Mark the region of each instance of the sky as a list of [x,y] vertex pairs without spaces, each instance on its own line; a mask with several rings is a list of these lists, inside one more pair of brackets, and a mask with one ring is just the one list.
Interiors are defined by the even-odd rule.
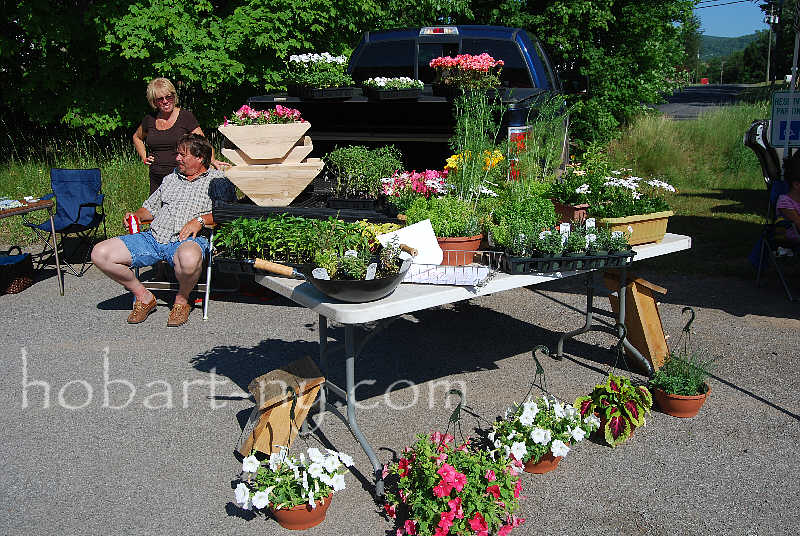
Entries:
[[723,37],[736,37],[751,34],[757,30],[767,29],[767,25],[763,21],[764,17],[757,4],[749,1],[727,5],[717,5],[727,3],[733,0],[721,0],[715,1],[703,0],[699,6],[718,6],[695,9],[695,14],[701,19],[701,32],[705,35]]

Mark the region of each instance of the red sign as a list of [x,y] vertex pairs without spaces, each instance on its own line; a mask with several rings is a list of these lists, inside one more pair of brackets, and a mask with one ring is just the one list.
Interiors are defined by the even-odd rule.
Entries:
[[709,84],[709,79],[707,78],[701,78],[700,80],[700,84],[704,84],[705,85]]

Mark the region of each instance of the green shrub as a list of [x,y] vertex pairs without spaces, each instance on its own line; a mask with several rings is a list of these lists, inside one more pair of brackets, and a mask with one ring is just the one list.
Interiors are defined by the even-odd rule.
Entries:
[[477,215],[470,203],[453,197],[433,198],[427,199],[420,197],[415,200],[406,212],[408,224],[413,224],[426,219],[430,219],[436,237],[458,237],[480,235],[481,229]]
[[392,176],[394,172],[402,168],[402,155],[396,147],[391,145],[370,150],[364,146],[348,146],[335,149],[325,156],[326,172],[331,178],[335,195],[339,197],[376,197],[383,192],[381,179]]

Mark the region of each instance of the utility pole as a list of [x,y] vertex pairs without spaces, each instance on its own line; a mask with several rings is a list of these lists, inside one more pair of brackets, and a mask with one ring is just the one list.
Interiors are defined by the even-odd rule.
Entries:
[[720,85],[722,85],[723,77],[724,61],[721,61],[720,79]]
[[774,7],[772,3],[770,3],[770,14],[766,18],[765,22],[769,25],[768,46],[767,60],[766,75],[766,83],[770,83],[770,69],[771,49],[771,45],[772,25],[777,23],[779,18],[778,16],[774,15],[773,10]]

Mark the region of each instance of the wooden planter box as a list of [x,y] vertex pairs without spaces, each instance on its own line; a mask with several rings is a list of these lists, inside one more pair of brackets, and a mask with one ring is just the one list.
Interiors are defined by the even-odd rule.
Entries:
[[628,241],[630,245],[636,245],[653,242],[660,242],[666,233],[668,218],[674,214],[672,210],[654,213],[617,218],[601,218],[598,223],[608,225],[611,231],[621,231],[628,233],[629,225],[633,230]]
[[311,138],[305,134],[312,126],[307,122],[264,125],[234,125],[220,126],[217,130],[227,138],[221,153],[235,164],[226,172],[226,176],[249,198],[259,206],[287,206],[305,189],[322,170],[323,164],[322,159],[309,159],[308,156],[313,149]]

